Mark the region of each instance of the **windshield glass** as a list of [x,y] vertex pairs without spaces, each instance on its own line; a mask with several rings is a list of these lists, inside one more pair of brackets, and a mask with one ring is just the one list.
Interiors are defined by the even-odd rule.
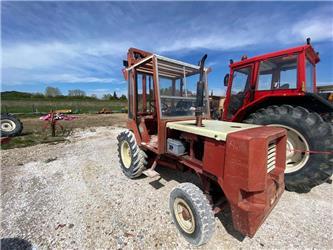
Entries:
[[306,63],[306,91],[309,92],[313,92],[314,82],[314,66],[307,58]]
[[[159,88],[160,94],[160,103],[161,113],[162,117],[166,117],[195,116],[196,98],[196,93],[197,83],[199,79],[199,70],[185,66],[159,60],[158,63]],[[207,84],[205,89],[204,108],[204,114],[207,114],[208,105],[207,96]],[[206,79],[206,73],[204,78]]]
[[258,81],[258,90],[267,90],[290,89],[295,89],[297,85],[297,55],[289,55],[287,56],[277,57],[260,62],[259,74]]

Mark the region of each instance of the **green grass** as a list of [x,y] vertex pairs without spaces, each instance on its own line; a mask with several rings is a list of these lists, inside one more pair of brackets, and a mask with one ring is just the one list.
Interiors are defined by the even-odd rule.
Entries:
[[94,116],[90,119],[87,117],[70,122],[66,122],[62,125],[70,132],[74,127],[83,127],[96,126],[100,123],[102,125],[109,125],[110,122],[107,117],[103,121],[103,116],[97,115],[92,115],[104,109],[110,110],[114,112],[119,112],[127,109],[127,100],[111,100],[107,101],[89,97],[72,97],[66,96],[48,97],[26,93],[11,91],[13,92],[1,92],[1,112],[6,112],[15,114],[23,123],[24,129],[22,135],[11,139],[8,143],[1,145],[1,149],[9,149],[19,147],[25,147],[43,143],[57,143],[65,140],[66,135],[60,135],[53,137],[49,134],[46,135],[41,129],[45,122],[41,121],[38,119],[42,114],[46,114],[53,110],[70,110],[75,114],[90,114],[87,116]]
[[8,149],[26,147],[44,143],[56,143],[65,141],[67,136],[71,133],[72,128],[65,126],[64,122],[59,122],[64,126],[64,130],[61,131],[59,126],[57,126],[56,136],[54,137],[51,136],[51,128],[43,129],[45,122],[41,121],[37,118],[29,118],[29,120],[20,120],[23,124],[24,128],[21,135],[16,137],[11,137],[7,143],[1,144],[1,149],[5,150]]
[[48,143],[58,143],[66,140],[66,137],[71,134],[74,129],[84,129],[92,127],[105,126],[119,126],[124,127],[126,123],[127,119],[127,114],[123,113],[118,113],[116,114],[81,114],[75,115],[76,119],[69,121],[58,121],[57,124],[61,124],[64,130],[60,130],[60,126],[57,125],[56,137],[51,137],[51,128],[44,129],[47,122],[40,120],[39,117],[41,115],[35,115],[35,117],[22,117],[22,115],[18,116],[23,124],[23,130],[21,135],[16,137],[11,138],[9,142],[1,145],[1,149],[10,149],[20,147],[24,147],[31,146],[39,144]]
[[53,143],[62,142],[66,140],[65,138],[61,136],[55,137],[46,137],[43,135],[39,133],[32,133],[22,136],[10,138],[12,139],[9,142],[5,144],[1,144],[1,149],[4,150],[8,149],[26,147],[35,145],[43,143]]
[[125,108],[128,102],[116,101],[90,100],[71,100],[51,99],[31,100],[27,99],[15,100],[11,100],[1,99],[1,112],[30,114],[35,112],[40,113],[47,113],[51,110],[67,109],[71,109],[73,113],[96,113],[104,108],[114,111],[118,112]]

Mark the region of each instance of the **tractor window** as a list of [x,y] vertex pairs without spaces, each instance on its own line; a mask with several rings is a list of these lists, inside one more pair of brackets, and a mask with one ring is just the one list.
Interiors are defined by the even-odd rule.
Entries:
[[159,76],[160,91],[161,105],[162,116],[189,116],[194,115],[196,96],[196,89],[192,87],[194,84],[188,79],[185,80],[184,78],[174,79]]
[[265,90],[288,89],[295,89],[297,85],[297,55],[292,55],[290,56],[286,56],[278,57],[266,60],[260,62],[259,74],[258,79],[258,85],[257,90]]
[[142,112],[143,110],[143,99],[142,82],[142,75],[140,74],[138,74],[136,75],[137,79],[136,77],[137,87],[136,85],[137,91],[137,112]]
[[180,97],[182,96],[181,89],[181,83],[180,79],[173,79],[162,77],[159,78],[160,90],[160,95],[163,96],[176,96]]
[[128,74],[128,108],[129,108],[128,112],[128,116],[130,119],[133,118],[133,97],[134,99],[133,94],[134,91],[133,88],[134,83],[133,82],[133,78],[132,71],[129,71]]
[[306,91],[309,92],[313,92],[314,84],[314,66],[307,58],[306,63]]
[[[195,116],[196,98],[196,93],[197,83],[199,79],[199,70],[188,66],[180,65],[176,63],[170,61],[158,60],[158,73],[160,97],[160,104],[161,114],[163,118],[166,117],[194,116]],[[204,103],[204,113],[207,114],[208,106],[207,96],[205,96]]]
[[153,95],[152,86],[153,84],[152,75],[148,74],[143,74],[139,73],[138,72],[136,82],[137,80],[137,94],[138,92],[137,99],[137,112],[143,114],[149,114],[154,112],[154,107],[152,103],[153,101]]
[[272,74],[268,74],[260,73],[259,75],[259,79],[258,90],[269,90],[271,89],[272,79]]
[[249,86],[250,80],[251,67],[247,67],[245,68],[239,69],[234,71],[233,75],[232,88],[231,90],[232,94],[236,95],[241,92],[244,92],[245,89],[248,84]]
[[232,84],[230,98],[230,102],[228,110],[228,117],[230,117],[234,114],[242,107],[244,100],[246,92],[249,88],[251,79],[251,73],[252,67],[250,66],[248,67],[243,68],[239,69],[236,69],[233,73],[232,80]]

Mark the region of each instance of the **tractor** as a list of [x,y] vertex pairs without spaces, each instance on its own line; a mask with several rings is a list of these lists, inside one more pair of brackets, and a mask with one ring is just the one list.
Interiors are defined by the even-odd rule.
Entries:
[[128,112],[127,129],[118,135],[118,149],[120,166],[124,174],[129,178],[136,178],[143,174],[152,178],[162,178],[156,167],[165,167],[176,170],[181,174],[188,171],[197,177],[198,183],[186,182],[178,185],[170,192],[169,206],[174,223],[186,240],[194,245],[202,245],[210,239],[215,229],[215,215],[229,206],[234,228],[243,234],[252,237],[277,203],[284,190],[284,175],[286,156],[286,144],[287,136],[286,129],[220,121],[210,119],[207,80],[210,69],[204,67],[205,55],[197,66],[137,49],[130,48],[124,65],[123,73],[128,85]]
[[332,175],[333,169],[333,104],[318,94],[316,84],[316,65],[319,61],[319,55],[312,46],[308,37],[306,44],[301,46],[250,58],[243,56],[239,62],[230,61],[230,73],[224,77],[224,84],[227,88],[223,111],[222,120],[226,121],[282,127],[286,129],[288,135],[286,157],[285,184],[287,190],[303,193],[311,190],[311,188],[324,182]]

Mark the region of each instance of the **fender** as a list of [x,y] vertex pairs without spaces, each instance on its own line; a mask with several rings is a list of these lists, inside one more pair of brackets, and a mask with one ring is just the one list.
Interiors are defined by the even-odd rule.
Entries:
[[249,103],[241,108],[236,113],[231,119],[227,119],[226,114],[223,116],[223,120],[231,121],[240,122],[246,118],[250,114],[261,108],[264,108],[268,106],[275,105],[289,104],[290,105],[301,106],[311,111],[316,112],[320,114],[324,114],[333,112],[333,105],[328,101],[319,95],[314,93],[308,93],[290,94],[283,96],[278,93],[276,94],[266,95],[262,97],[258,98],[254,101]]

